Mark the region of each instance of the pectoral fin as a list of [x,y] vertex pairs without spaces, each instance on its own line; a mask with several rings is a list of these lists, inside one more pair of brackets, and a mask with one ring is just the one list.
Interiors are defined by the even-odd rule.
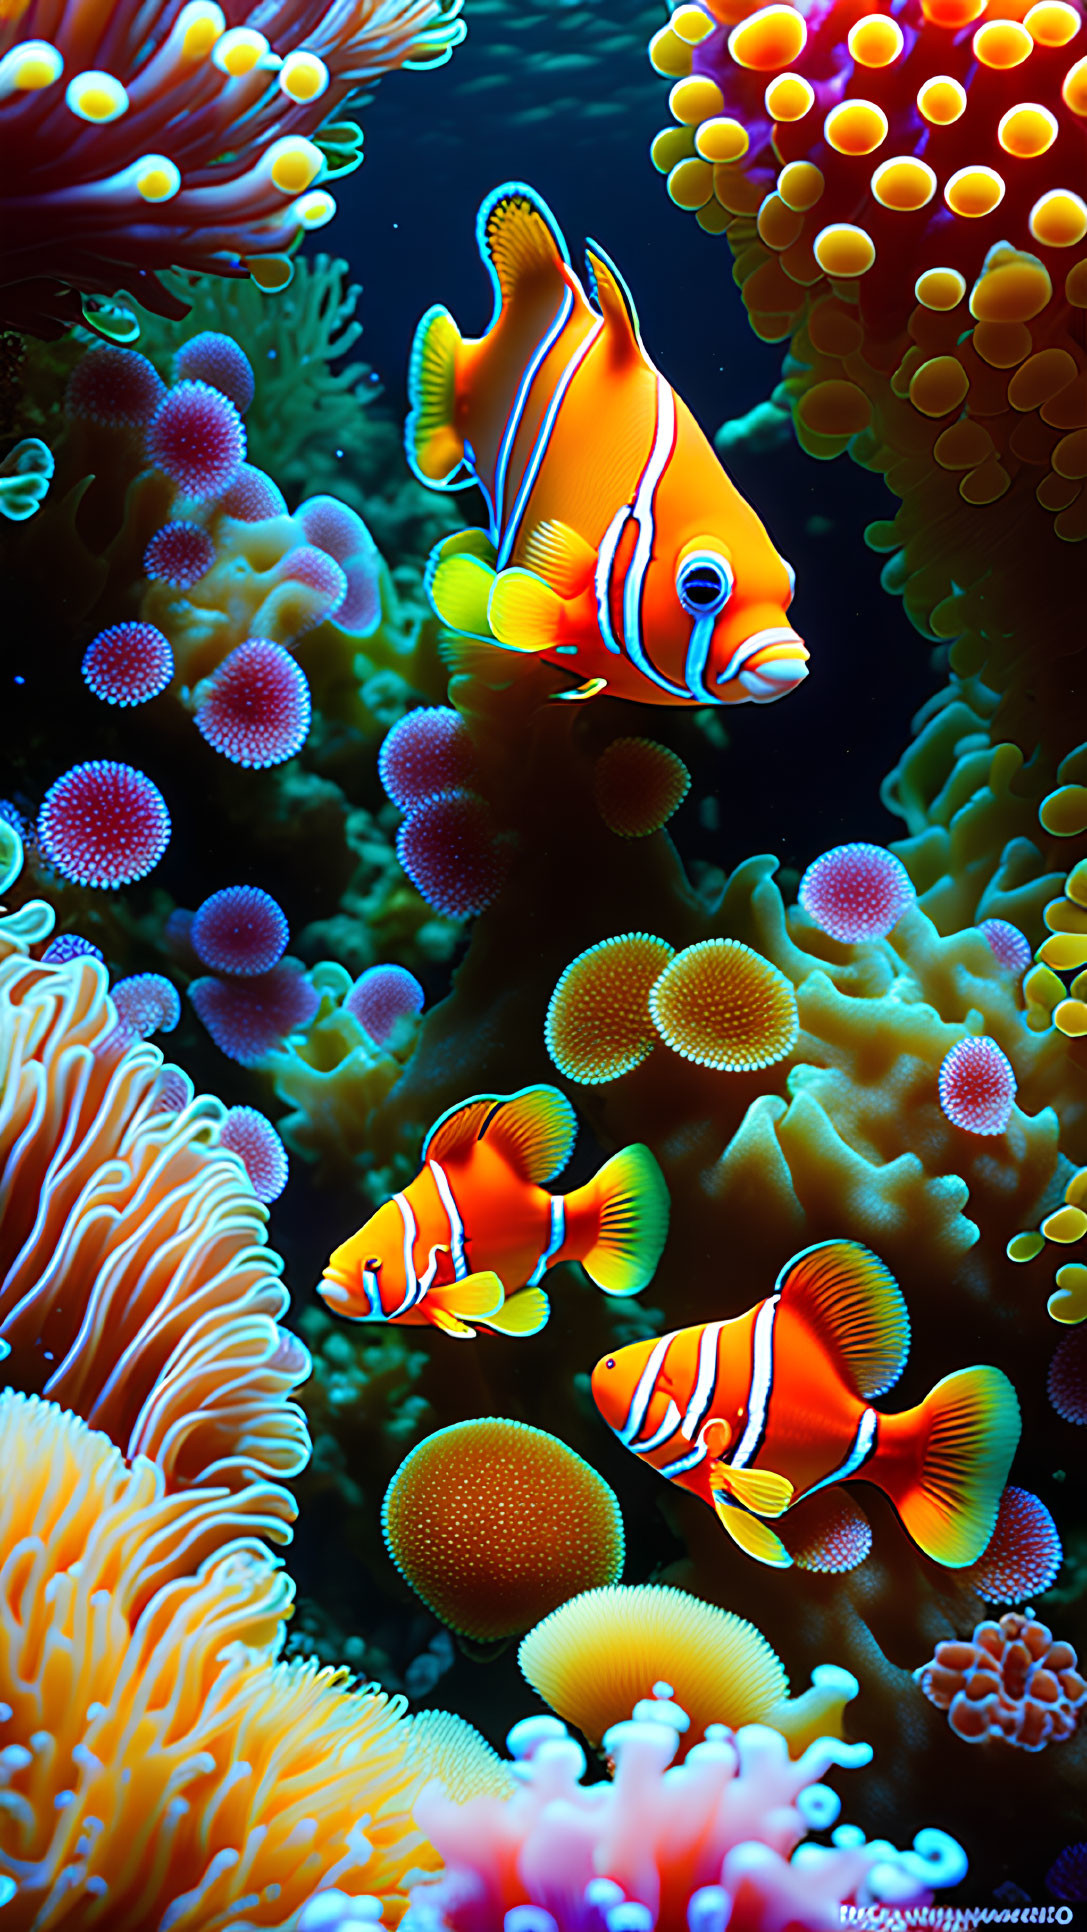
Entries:
[[546,1323],[550,1312],[548,1298],[540,1288],[525,1288],[511,1297],[497,1313],[488,1317],[486,1325],[497,1332],[508,1336],[525,1337],[538,1333]]
[[497,1274],[491,1271],[480,1271],[428,1291],[427,1299],[436,1309],[453,1316],[477,1320],[491,1318],[501,1309],[505,1298],[503,1283]]
[[721,1491],[714,1494],[714,1505],[720,1522],[739,1547],[756,1560],[772,1567],[792,1567],[793,1560],[779,1537],[767,1525],[732,1502]]
[[594,677],[573,688],[555,694],[556,701],[587,700],[601,694],[607,687],[607,681],[600,677]]
[[793,1497],[793,1485],[784,1477],[771,1471],[751,1469],[732,1469],[724,1464],[713,1471],[710,1478],[711,1490],[726,1495],[730,1495],[747,1509],[761,1516],[775,1517],[785,1513]]
[[475,1338],[476,1329],[461,1322],[441,1307],[424,1304],[428,1309],[429,1320],[444,1333],[457,1338]]
[[493,581],[487,605],[487,616],[491,632],[505,647],[533,653],[552,650],[563,636],[564,600],[546,583],[532,571],[515,567],[502,571]]

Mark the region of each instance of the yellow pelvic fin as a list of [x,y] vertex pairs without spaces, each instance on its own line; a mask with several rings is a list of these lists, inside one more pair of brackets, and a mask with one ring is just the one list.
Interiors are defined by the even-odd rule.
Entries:
[[710,1475],[710,1489],[733,1497],[746,1508],[761,1516],[778,1517],[788,1509],[793,1495],[793,1485],[784,1477],[771,1471],[748,1469],[733,1470],[725,1466],[719,1466]]
[[559,519],[550,519],[536,526],[527,540],[522,555],[524,566],[541,578],[563,599],[575,598],[593,579],[598,554],[589,542],[576,531]]
[[720,1491],[714,1494],[714,1505],[720,1522],[738,1546],[755,1559],[769,1566],[781,1568],[792,1566],[793,1560],[780,1538],[766,1524],[728,1500]]
[[546,1323],[550,1312],[548,1297],[541,1288],[533,1287],[518,1292],[508,1300],[500,1311],[486,1319],[486,1325],[497,1332],[510,1336],[527,1337],[539,1332]]
[[562,636],[563,599],[534,572],[515,567],[500,573],[493,581],[487,608],[490,631],[505,647],[530,652],[543,652],[553,648]]
[[428,1291],[427,1300],[445,1312],[455,1316],[478,1320],[492,1317],[501,1309],[505,1298],[504,1286],[499,1276],[492,1271],[480,1271]]
[[[476,1330],[456,1319],[452,1314],[438,1306],[432,1306],[429,1312],[430,1319],[442,1332],[459,1339],[475,1338]],[[423,1307],[429,1306],[429,1298]]]
[[555,701],[587,700],[601,694],[607,687],[607,680],[601,677],[594,677],[571,689],[555,693]]
[[454,425],[457,354],[462,340],[456,322],[444,307],[437,305],[428,310],[417,327],[411,351],[408,381],[410,409],[405,432],[407,453],[421,481],[440,485],[452,475],[464,457],[464,441]]
[[464,554],[441,559],[438,563],[428,588],[432,604],[439,617],[454,630],[487,639],[491,634],[488,618],[488,598],[496,580],[494,571],[479,557]]

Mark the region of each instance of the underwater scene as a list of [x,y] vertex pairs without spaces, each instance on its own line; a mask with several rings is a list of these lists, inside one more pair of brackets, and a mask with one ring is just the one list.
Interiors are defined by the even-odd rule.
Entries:
[[833,1932],[833,1928],[1087,1923],[1087,38],[1083,0],[109,0],[0,0],[0,1586],[0,1932]]

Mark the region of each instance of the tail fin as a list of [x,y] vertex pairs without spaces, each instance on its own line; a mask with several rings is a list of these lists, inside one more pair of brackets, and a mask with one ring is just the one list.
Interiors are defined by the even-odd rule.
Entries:
[[620,1151],[606,1163],[582,1194],[594,1197],[598,1220],[594,1244],[581,1258],[586,1271],[605,1292],[618,1295],[633,1295],[650,1283],[667,1236],[670,1204],[667,1187],[657,1162],[647,1147],[636,1143]]
[[444,307],[435,305],[425,313],[417,327],[411,351],[408,381],[410,410],[405,427],[405,444],[409,463],[421,481],[434,487],[447,483],[464,457],[464,441],[455,425],[455,387],[457,355],[462,339],[455,321]]
[[[914,1450],[912,1471],[902,1462],[885,1485],[910,1536],[928,1556],[949,1567],[962,1568],[978,1560],[992,1536],[1000,1500],[1021,1430],[1017,1394],[1007,1377],[995,1367],[981,1366],[962,1370],[944,1378],[908,1417]],[[903,1425],[906,1417],[888,1419]]]

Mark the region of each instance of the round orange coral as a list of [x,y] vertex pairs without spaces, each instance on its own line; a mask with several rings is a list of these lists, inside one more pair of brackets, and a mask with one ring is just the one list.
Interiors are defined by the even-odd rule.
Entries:
[[717,1069],[735,1071],[766,1067],[785,1057],[797,1040],[799,1028],[797,1001],[792,985],[780,970],[741,941],[713,938],[679,952],[656,981],[649,995],[650,1013],[665,1043],[686,1059]]
[[566,968],[555,987],[545,1021],[545,1045],[555,1065],[568,1078],[583,1084],[598,1084],[618,1078],[647,1058],[659,1036],[649,1016],[649,991],[674,955],[674,949],[661,939],[642,933],[629,933],[609,938],[583,952]]
[[464,1635],[484,1640],[516,1634],[579,1591],[614,1581],[623,1567],[624,1539],[619,1505],[606,1482],[565,1444],[541,1430],[512,1420],[487,1418],[450,1425],[423,1440],[402,1463],[386,1492],[382,1520],[388,1550],[405,1579],[437,1616]]
[[626,737],[615,740],[600,757],[594,771],[594,793],[599,813],[610,830],[625,838],[645,837],[660,829],[678,808],[690,789],[690,774],[679,756],[659,743],[644,737]]

